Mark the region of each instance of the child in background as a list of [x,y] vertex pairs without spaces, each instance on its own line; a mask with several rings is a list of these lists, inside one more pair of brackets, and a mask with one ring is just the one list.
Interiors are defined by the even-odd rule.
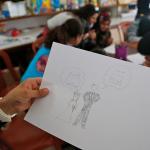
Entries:
[[91,4],[89,4],[85,6],[80,8],[81,9],[72,11],[73,13],[74,14],[79,17],[82,23],[84,30],[83,40],[82,41],[78,47],[86,50],[92,49],[91,48],[93,45],[93,41],[95,40],[96,34],[95,30],[93,30],[93,27],[97,20],[98,14],[99,13],[95,10],[95,6]]
[[[78,9],[73,10],[71,11],[75,16],[79,17],[80,21],[81,20],[84,30],[84,34],[88,33],[92,28],[96,22],[97,20],[98,14],[96,10],[94,5],[90,4],[89,4],[85,5],[85,6]],[[86,38],[90,35],[87,34],[85,38]]]
[[110,17],[108,13],[101,13],[98,18],[97,22],[94,27],[96,31],[96,43],[100,48],[104,48],[112,44],[113,40],[111,36],[110,28],[110,24],[111,22]]
[[66,21],[69,19],[73,18],[77,18],[80,19],[84,29],[84,33],[88,33],[88,32],[93,26],[96,22],[98,15],[97,11],[95,10],[95,6],[91,4],[88,4],[78,9],[72,10],[61,12],[55,15],[47,21],[47,25],[50,30],[56,27],[56,26],[60,26],[61,25]]
[[81,23],[78,19],[68,19],[63,25],[59,26],[58,26],[52,30],[50,30],[45,41],[43,46],[39,49],[37,53],[29,65],[27,69],[22,78],[22,80],[26,80],[27,78],[36,77],[42,77],[45,69],[48,58],[51,48],[53,42],[56,42],[69,45],[74,46],[78,45],[81,41],[83,32],[83,29]]
[[96,33],[95,40],[90,41],[89,43],[85,45],[85,49],[98,53],[106,55],[105,51],[103,49],[112,44],[113,40],[111,36],[110,28],[110,24],[111,22],[110,17],[108,13],[103,13],[105,12],[101,13],[97,19],[97,21],[94,26],[93,29]]
[[[44,29],[43,33],[38,36],[38,39],[40,36],[40,41],[42,41],[43,42],[45,38],[45,35],[47,35],[47,31],[50,30],[54,29],[56,27],[61,25],[65,22],[70,19],[80,19],[84,31],[83,38],[84,39],[83,41],[89,38],[92,38],[94,34],[95,36],[95,31],[90,31],[93,26],[96,22],[98,15],[97,11],[95,10],[95,6],[91,4],[88,4],[78,9],[65,11],[58,13],[57,13],[47,21],[47,25]],[[82,44],[80,44],[79,47],[82,48]]]
[[150,67],[150,32],[148,32],[148,33],[144,35],[142,39],[139,41],[138,48],[138,52],[143,55],[145,56],[145,60],[143,64],[145,66]]

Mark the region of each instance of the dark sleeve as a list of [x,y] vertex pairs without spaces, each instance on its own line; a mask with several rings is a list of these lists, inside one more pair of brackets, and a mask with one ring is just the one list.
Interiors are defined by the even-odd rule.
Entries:
[[6,127],[4,126],[8,123],[6,122],[4,122],[0,121],[0,130],[2,127]]
[[81,19],[81,22],[84,30],[84,34],[88,32],[89,32],[90,29],[88,24],[86,20],[85,19]]
[[137,3],[138,13],[137,11],[137,16],[140,16],[141,14],[148,15],[150,11],[149,6],[150,0],[138,0]]
[[150,32],[150,19],[146,18],[148,17],[143,17],[140,22],[139,24],[138,35],[138,36],[142,36],[149,32]]

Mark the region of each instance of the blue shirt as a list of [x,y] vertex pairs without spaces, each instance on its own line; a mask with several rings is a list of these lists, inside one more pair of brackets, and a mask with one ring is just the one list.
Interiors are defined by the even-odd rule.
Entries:
[[47,62],[46,60],[48,57],[51,49],[47,48],[44,46],[42,46],[38,51],[30,63],[26,71],[23,76],[22,75],[21,81],[23,81],[29,78],[39,77],[43,77],[44,71],[40,71],[42,70],[38,67],[40,65],[38,64],[45,66],[46,66],[46,62]]

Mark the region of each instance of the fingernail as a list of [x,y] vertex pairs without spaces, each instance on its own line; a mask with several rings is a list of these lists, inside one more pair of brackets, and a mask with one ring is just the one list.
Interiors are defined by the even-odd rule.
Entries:
[[48,93],[49,93],[49,89],[48,88],[44,88],[43,91],[43,92]]

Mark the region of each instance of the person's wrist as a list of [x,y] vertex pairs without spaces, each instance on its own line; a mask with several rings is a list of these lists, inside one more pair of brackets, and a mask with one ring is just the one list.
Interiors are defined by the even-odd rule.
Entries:
[[14,108],[9,101],[9,99],[8,101],[6,97],[3,97],[0,102],[0,107],[6,114],[11,115],[15,113],[15,109]]

